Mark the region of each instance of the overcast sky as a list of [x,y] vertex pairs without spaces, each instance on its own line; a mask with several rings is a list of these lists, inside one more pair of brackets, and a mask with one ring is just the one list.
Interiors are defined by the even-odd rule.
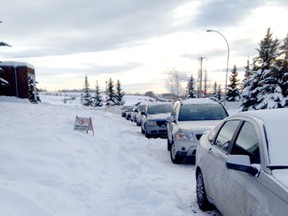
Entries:
[[204,56],[203,69],[207,70],[209,83],[219,82],[224,85],[227,59],[227,46],[224,39],[220,34],[214,32],[206,33],[207,28],[221,32],[228,41],[230,48],[229,72],[235,64],[241,74],[248,58],[257,55],[258,44],[265,36],[267,28],[271,28],[273,35],[279,39],[283,39],[287,34],[288,0],[157,0],[153,1],[141,0],[27,0],[23,1],[15,0],[0,0],[1,5],[0,10],[0,40],[12,45],[12,47],[0,47],[0,61],[14,61],[31,63],[35,68],[39,88],[44,88],[48,90],[55,90],[83,88],[85,75],[88,76],[90,88],[95,89],[95,84],[98,80],[101,89],[105,90],[105,82],[111,77],[115,82],[119,79],[125,92],[133,92],[145,93],[146,91],[167,92],[165,85],[168,72],[174,70],[179,71],[185,77],[193,76],[197,79],[200,63],[199,58]]

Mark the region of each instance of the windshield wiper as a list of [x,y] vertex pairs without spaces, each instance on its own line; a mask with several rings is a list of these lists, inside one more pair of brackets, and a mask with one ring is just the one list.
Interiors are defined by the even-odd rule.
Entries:
[[273,165],[269,166],[266,166],[272,170],[277,169],[288,169],[288,166],[284,165]]

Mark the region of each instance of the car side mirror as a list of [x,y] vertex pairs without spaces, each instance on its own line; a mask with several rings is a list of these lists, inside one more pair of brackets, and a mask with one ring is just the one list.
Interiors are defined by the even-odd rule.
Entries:
[[250,174],[254,176],[259,172],[257,168],[252,166],[251,165],[250,159],[249,156],[245,155],[228,155],[226,162],[226,167],[229,169],[245,172]]

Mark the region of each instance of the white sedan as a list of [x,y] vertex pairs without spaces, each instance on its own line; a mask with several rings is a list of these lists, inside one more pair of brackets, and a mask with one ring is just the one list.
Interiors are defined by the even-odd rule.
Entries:
[[215,206],[224,215],[288,215],[288,108],[283,109],[263,110],[239,113],[227,118],[208,133],[202,136],[196,152],[196,170],[195,170],[197,185],[196,183],[197,203],[202,210],[207,210]]

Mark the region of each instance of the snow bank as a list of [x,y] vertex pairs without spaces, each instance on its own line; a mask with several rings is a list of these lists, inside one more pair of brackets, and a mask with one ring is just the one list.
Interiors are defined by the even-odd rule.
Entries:
[[[60,102],[59,98],[41,97],[43,102],[38,104],[31,104],[26,100],[4,97],[0,97],[0,111],[1,115],[0,128],[1,132],[0,155],[0,215],[26,216],[41,215],[47,216],[112,215],[182,215],[208,215],[212,213],[202,213],[196,204],[195,189],[194,166],[190,164],[178,166],[171,163],[164,139],[146,139],[135,124],[120,117],[120,114],[102,108],[98,109],[84,109],[78,104],[72,104]],[[74,131],[73,127],[76,115],[80,117],[92,117],[95,134]]]

